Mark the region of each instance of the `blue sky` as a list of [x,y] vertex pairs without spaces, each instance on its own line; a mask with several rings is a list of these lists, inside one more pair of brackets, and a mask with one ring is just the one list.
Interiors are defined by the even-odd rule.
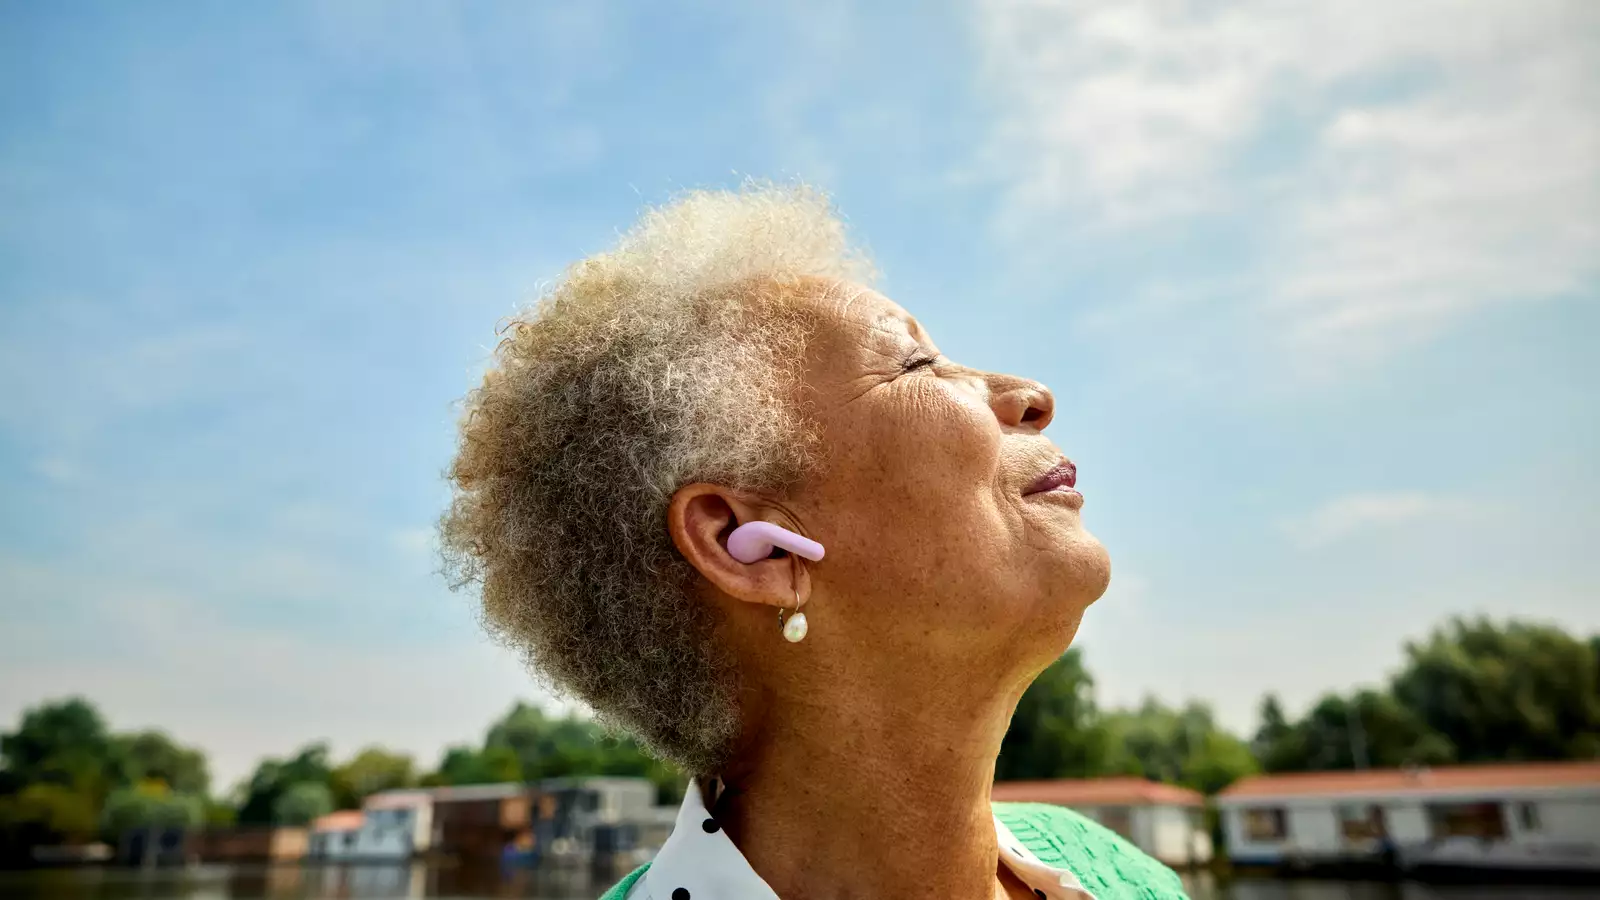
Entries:
[[40,699],[80,692],[99,700],[117,727],[159,725],[209,749],[225,783],[266,755],[324,736],[342,753],[379,741],[433,760],[443,743],[472,738],[516,697],[537,695],[514,661],[479,636],[468,597],[449,594],[433,572],[430,527],[444,501],[455,402],[482,368],[496,323],[575,258],[604,248],[641,208],[684,188],[801,176],[831,191],[886,273],[882,288],[917,314],[955,359],[1044,379],[1057,393],[1056,440],[1080,462],[1090,524],[1112,550],[1117,575],[1080,637],[1106,703],[1202,697],[1243,730],[1266,689],[1300,706],[1320,691],[1376,682],[1398,663],[1401,643],[1455,612],[1522,616],[1600,629],[1600,486],[1595,339],[1600,321],[1600,12],[1585,2],[1354,2],[1295,12],[1273,3],[1048,2],[723,4],[345,3],[11,3],[0,7],[0,722]]

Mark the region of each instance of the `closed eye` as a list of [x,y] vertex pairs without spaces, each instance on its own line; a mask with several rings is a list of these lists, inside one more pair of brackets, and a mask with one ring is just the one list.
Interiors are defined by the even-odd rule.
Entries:
[[918,369],[930,367],[936,364],[940,360],[938,355],[930,355],[918,352],[902,363],[902,374],[909,373]]

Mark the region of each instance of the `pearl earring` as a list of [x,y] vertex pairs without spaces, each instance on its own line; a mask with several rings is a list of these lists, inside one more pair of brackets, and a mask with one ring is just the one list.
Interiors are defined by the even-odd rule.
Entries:
[[779,608],[779,619],[782,633],[785,639],[793,644],[804,640],[808,632],[808,624],[806,616],[800,609],[801,604],[796,588],[795,593],[795,608],[785,621],[785,609]]

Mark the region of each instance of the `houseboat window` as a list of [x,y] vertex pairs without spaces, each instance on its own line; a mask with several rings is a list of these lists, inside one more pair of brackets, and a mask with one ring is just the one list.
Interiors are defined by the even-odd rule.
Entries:
[[1105,827],[1125,838],[1131,838],[1131,810],[1127,807],[1106,807],[1100,810],[1098,821]]
[[1284,809],[1258,809],[1244,809],[1244,822],[1246,835],[1251,842],[1280,841],[1287,837],[1286,817]]
[[1341,833],[1346,841],[1358,842],[1378,839],[1384,836],[1385,831],[1382,808],[1373,806],[1341,806],[1339,809]]
[[1519,803],[1517,809],[1518,819],[1521,830],[1528,832],[1536,832],[1542,830],[1537,803]]
[[347,849],[353,847],[355,843],[357,835],[354,831],[347,831],[344,835],[344,844]]
[[1427,808],[1434,837],[1474,837],[1487,840],[1505,837],[1505,826],[1500,804],[1496,803],[1433,804]]

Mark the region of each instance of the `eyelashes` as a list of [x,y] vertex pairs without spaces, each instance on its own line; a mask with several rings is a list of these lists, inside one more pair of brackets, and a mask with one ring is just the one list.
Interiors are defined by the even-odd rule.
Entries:
[[939,355],[930,355],[920,352],[915,354],[902,363],[902,374],[909,373],[918,369],[931,367],[937,363],[939,359]]

